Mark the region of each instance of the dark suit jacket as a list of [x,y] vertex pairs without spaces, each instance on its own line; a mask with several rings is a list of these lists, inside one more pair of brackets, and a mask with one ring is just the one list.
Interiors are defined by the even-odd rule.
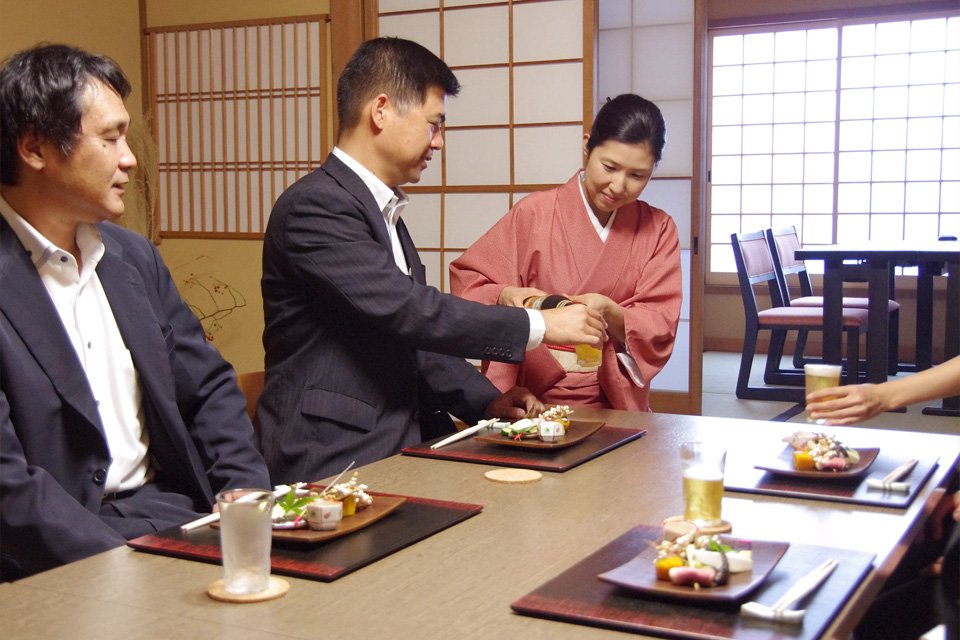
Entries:
[[443,293],[425,284],[425,270],[402,221],[397,228],[413,277],[402,274],[395,264],[381,211],[362,180],[332,154],[323,166],[288,188],[273,207],[265,236],[262,286],[265,314],[266,379],[257,412],[261,445],[274,482],[312,481],[337,473],[354,459],[360,465],[397,453],[403,447],[421,440],[420,422],[428,413],[449,412],[470,424],[500,392],[463,358],[521,361],[529,334],[529,321],[524,310],[475,304]]
[[[110,457],[102,425],[87,379],[54,307],[29,256],[9,226],[0,217],[0,506],[0,548],[9,569],[15,562],[29,574],[121,545],[126,540],[98,516]],[[205,339],[200,324],[183,302],[158,253],[147,239],[108,223],[98,225],[107,251],[96,269],[124,340],[139,374],[150,453],[158,479],[167,489],[192,497],[196,509],[208,513],[220,489],[246,486],[269,486],[266,468],[253,443],[253,433],[232,368]]]

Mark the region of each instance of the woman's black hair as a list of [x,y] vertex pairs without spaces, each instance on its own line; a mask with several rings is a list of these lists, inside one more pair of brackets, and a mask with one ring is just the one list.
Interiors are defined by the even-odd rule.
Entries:
[[586,146],[588,154],[597,146],[609,140],[629,144],[648,143],[656,163],[660,162],[665,141],[666,131],[664,119],[659,109],[654,103],[635,94],[623,94],[607,101],[600,109],[594,121]]

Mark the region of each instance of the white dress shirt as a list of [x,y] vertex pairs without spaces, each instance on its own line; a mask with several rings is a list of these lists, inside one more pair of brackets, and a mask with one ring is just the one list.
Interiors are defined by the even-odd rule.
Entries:
[[147,431],[143,427],[143,414],[138,374],[118,328],[112,309],[96,272],[96,267],[106,251],[95,225],[85,224],[78,225],[76,239],[82,259],[80,269],[72,254],[55,246],[18,214],[0,196],[0,212],[29,254],[52,301],[86,376],[97,405],[112,460],[104,487],[105,492],[124,491],[140,487],[152,478],[147,452],[149,443]]

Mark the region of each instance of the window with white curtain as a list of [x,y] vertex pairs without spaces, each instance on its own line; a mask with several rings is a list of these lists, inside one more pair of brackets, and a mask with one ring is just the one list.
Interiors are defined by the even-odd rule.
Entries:
[[712,273],[735,272],[730,233],[796,225],[804,245],[829,244],[852,238],[886,242],[960,236],[960,15],[940,15],[882,21],[831,21],[738,29],[710,30],[709,210],[710,242],[709,266]]

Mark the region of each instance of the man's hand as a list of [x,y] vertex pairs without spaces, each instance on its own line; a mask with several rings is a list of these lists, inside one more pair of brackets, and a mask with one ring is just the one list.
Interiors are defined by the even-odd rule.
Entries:
[[527,388],[515,386],[493,400],[487,407],[484,414],[486,418],[501,418],[512,422],[530,415],[536,415],[544,411],[544,406],[537,397],[532,394]]
[[502,290],[498,299],[498,304],[502,306],[523,307],[523,303],[527,298],[547,295],[547,293],[537,288],[507,286]]
[[587,293],[570,297],[573,302],[583,304],[601,313],[606,324],[606,328],[609,334],[620,343],[625,342],[625,327],[624,310],[619,304],[607,296],[597,293]]
[[543,342],[547,344],[562,345],[569,345],[586,344],[599,348],[608,338],[606,330],[607,326],[601,313],[582,304],[572,304],[561,308],[544,310],[542,312],[546,330]]

